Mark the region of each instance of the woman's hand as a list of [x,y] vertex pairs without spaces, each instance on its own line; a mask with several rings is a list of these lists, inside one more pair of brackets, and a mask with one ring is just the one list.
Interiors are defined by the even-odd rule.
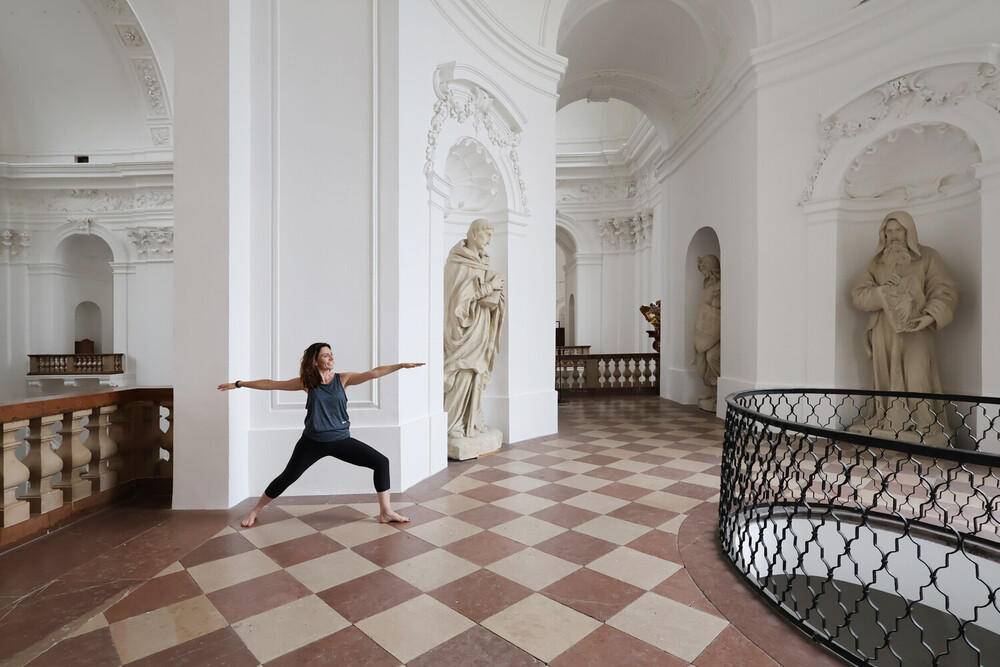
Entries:
[[425,365],[425,362],[421,362],[417,363],[402,363],[400,364],[401,368],[413,368],[423,366]]
[[218,390],[222,391],[226,391],[236,389],[235,383],[226,383],[218,385]]

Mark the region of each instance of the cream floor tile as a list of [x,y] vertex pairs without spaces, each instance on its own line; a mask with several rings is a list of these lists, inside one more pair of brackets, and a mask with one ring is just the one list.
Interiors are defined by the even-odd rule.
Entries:
[[446,484],[442,485],[441,489],[454,493],[461,493],[485,485],[486,483],[470,477],[463,475],[453,479]]
[[232,627],[256,658],[263,663],[273,659],[348,627],[350,623],[316,596],[308,596],[235,623]]
[[408,533],[427,541],[436,546],[440,547],[470,536],[482,531],[482,528],[450,516],[446,516],[430,522],[416,526],[407,530]]
[[684,444],[693,444],[711,446],[713,445],[717,447],[721,450],[721,443],[719,439],[703,437],[689,437],[680,442]]
[[617,449],[608,449],[600,453],[610,457],[626,460],[638,455],[638,452],[636,452],[629,450],[619,448]]
[[262,552],[254,550],[191,567],[187,571],[203,591],[208,593],[267,574],[277,571],[281,568]]
[[635,473],[642,473],[656,467],[654,464],[646,463],[625,459],[608,465],[607,467]]
[[474,622],[427,595],[422,595],[359,622],[356,626],[401,662],[406,663],[438,645],[474,626]]
[[483,626],[543,661],[549,662],[601,626],[601,622],[537,593],[509,607],[482,622]]
[[[367,516],[376,520],[381,511],[377,501],[366,503],[352,503],[347,506],[358,511]],[[394,510],[402,510],[414,504],[410,502],[394,502],[392,505]]]
[[[570,448],[571,449],[565,449],[555,450],[547,453],[548,455],[569,460],[577,459],[588,455],[587,453],[575,450]],[[580,443],[566,441],[565,443],[568,448]]]
[[697,506],[701,504],[700,500],[674,494],[664,491],[657,491],[651,493],[636,500],[637,502],[661,509],[679,513],[685,513]]
[[503,449],[495,455],[497,456],[514,460],[522,460],[526,458],[530,458],[537,455],[537,453],[529,450],[513,449]]
[[[579,443],[569,440],[559,438],[555,438],[547,441],[546,440],[544,444],[551,447],[561,447],[570,448],[574,446]],[[556,455],[553,452],[552,455]]]
[[491,503],[492,505],[506,509],[526,515],[535,513],[556,504],[554,501],[525,493],[518,493],[518,494],[497,500]]
[[720,485],[720,476],[702,473],[696,473],[683,480],[686,482],[708,487],[710,488],[719,489]]
[[564,528],[530,516],[521,516],[521,517],[491,528],[490,532],[496,533],[526,545],[532,546],[567,531]]
[[641,430],[631,430],[623,434],[630,437],[639,438],[644,438],[655,437],[658,433],[649,431]]
[[159,577],[178,572],[184,569],[180,562],[175,562],[170,565],[159,572],[155,577]]
[[688,450],[676,449],[672,448],[669,446],[665,446],[658,449],[649,451],[649,453],[659,456],[675,459],[681,458],[690,453]]
[[728,625],[727,621],[653,593],[647,593],[607,621],[608,624],[639,639],[690,662],[694,661],[697,657],[718,635]]
[[578,461],[568,461],[550,466],[550,468],[575,474],[580,474],[588,472],[597,468],[598,466],[591,464]]
[[589,438],[595,438],[593,439],[602,438],[612,437],[617,434],[612,431],[594,430],[582,433],[579,435]]
[[312,527],[295,518],[285,520],[253,527],[242,531],[242,535],[259,549],[317,532]]
[[601,516],[582,524],[573,530],[620,545],[624,545],[651,530],[649,527],[607,516]]
[[629,504],[629,501],[598,493],[592,492],[587,492],[568,499],[563,503],[602,514],[606,514],[625,505]]
[[682,470],[688,470],[694,472],[702,472],[712,467],[712,464],[680,458],[669,461],[663,465],[666,467],[670,467]]
[[644,589],[650,590],[681,569],[681,565],[665,560],[625,547],[620,547],[589,563],[587,567],[596,571]]
[[321,532],[347,547],[353,547],[376,539],[394,534],[399,529],[387,524],[382,524],[374,519],[364,519],[333,527]]
[[556,483],[573,488],[580,489],[586,491],[592,491],[607,485],[611,483],[610,480],[579,474],[564,478],[556,481]]
[[71,638],[86,634],[92,631],[100,629],[108,626],[107,620],[103,613],[95,615],[80,627],[65,638]]
[[326,504],[322,505],[299,505],[285,504],[280,506],[282,510],[295,517],[299,517],[316,512],[337,507],[337,505]]
[[525,474],[542,469],[543,467],[521,461],[513,461],[504,465],[495,466],[495,469],[519,475]]
[[222,628],[228,625],[225,619],[205,596],[199,596],[111,624],[110,631],[116,648],[123,663],[131,662]]
[[580,568],[580,566],[576,564],[529,547],[512,555],[490,564],[486,569],[534,590],[540,590],[555,582]]
[[687,517],[687,514],[681,514],[657,527],[657,528],[662,531],[674,534],[678,534],[680,526]]
[[619,480],[624,483],[648,489],[652,491],[660,490],[674,484],[675,480],[668,479],[651,475],[646,475],[641,473]]
[[232,526],[227,526],[221,530],[216,534],[212,537],[218,537],[223,536],[237,532]]
[[319,592],[370,573],[379,569],[376,565],[349,549],[345,549],[288,567],[286,571],[297,579],[310,590],[314,592]]
[[419,503],[423,506],[443,514],[452,515],[477,507],[483,504],[482,502],[466,496],[458,495],[450,495]]
[[594,440],[587,444],[602,446],[611,449],[622,446],[622,445],[627,444],[623,441],[605,438],[601,438]]
[[494,482],[495,485],[521,492],[525,492],[548,484],[548,482],[534,478],[521,475],[520,475]]
[[425,592],[433,590],[467,575],[479,569],[478,566],[445,550],[435,549],[387,567],[388,571],[407,582]]

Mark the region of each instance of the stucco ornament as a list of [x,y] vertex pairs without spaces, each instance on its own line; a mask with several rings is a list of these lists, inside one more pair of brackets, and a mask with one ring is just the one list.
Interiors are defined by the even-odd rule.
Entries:
[[448,450],[450,458],[462,460],[478,457],[499,450],[503,435],[499,429],[485,426],[483,415],[483,397],[499,348],[500,333],[505,311],[504,277],[490,270],[489,257],[485,249],[492,239],[493,227],[487,220],[477,219],[471,223],[466,238],[460,241],[450,250],[445,267],[444,378],[445,406],[448,413]]
[[717,402],[717,385],[721,367],[721,271],[719,258],[714,255],[706,255],[697,259],[697,268],[704,278],[694,329],[694,364],[707,389],[706,393],[698,399],[697,404],[700,409],[715,413]]
[[[914,221],[908,213],[896,210],[884,218],[879,230],[879,244],[874,256],[852,286],[851,297],[856,308],[871,313],[865,335],[865,349],[873,363],[874,389],[895,392],[941,393],[942,389],[934,346],[935,333],[952,321],[958,302],[957,282],[935,249],[919,244]],[[951,431],[941,401],[879,397],[869,418],[851,427],[852,431],[883,437],[939,445],[947,444]]]

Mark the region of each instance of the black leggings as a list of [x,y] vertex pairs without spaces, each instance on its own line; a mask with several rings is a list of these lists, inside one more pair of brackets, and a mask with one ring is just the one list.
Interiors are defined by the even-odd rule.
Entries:
[[374,471],[373,478],[376,493],[386,491],[390,488],[389,459],[370,446],[351,437],[331,442],[314,441],[303,435],[297,443],[285,468],[268,486],[264,492],[266,496],[273,499],[279,496],[309,468],[321,458],[329,456],[348,463],[369,468]]

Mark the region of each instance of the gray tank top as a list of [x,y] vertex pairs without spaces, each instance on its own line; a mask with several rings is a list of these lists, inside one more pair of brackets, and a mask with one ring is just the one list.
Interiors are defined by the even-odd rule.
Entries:
[[305,425],[303,435],[312,440],[323,442],[336,441],[350,437],[350,423],[347,411],[347,398],[339,374],[335,374],[333,380],[325,385],[321,384],[309,390],[307,395]]

